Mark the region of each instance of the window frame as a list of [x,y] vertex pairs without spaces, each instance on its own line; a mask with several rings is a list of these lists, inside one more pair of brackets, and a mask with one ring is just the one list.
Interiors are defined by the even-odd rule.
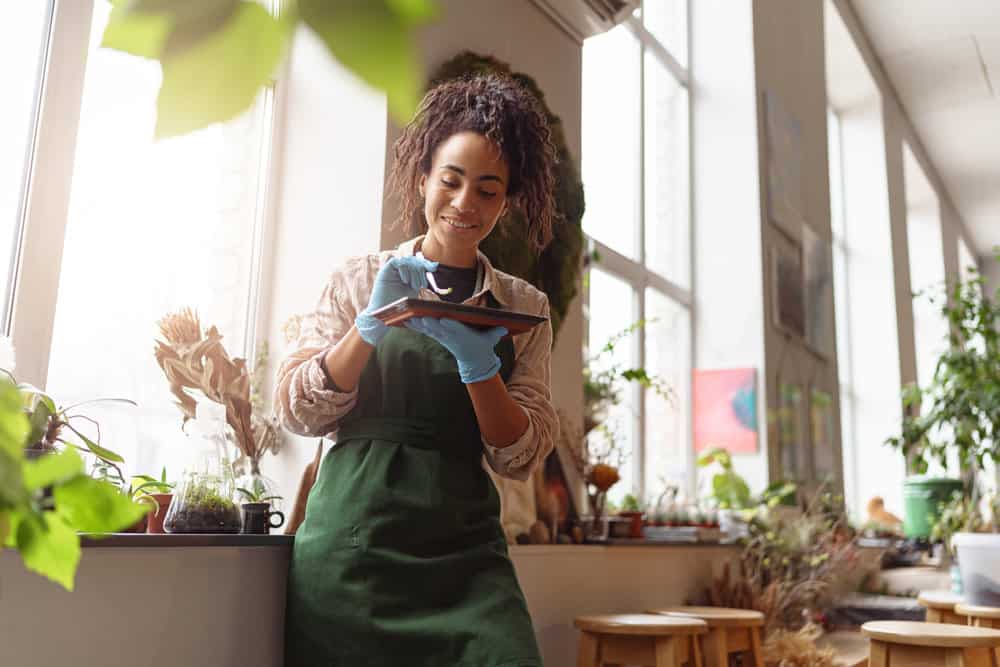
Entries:
[[[71,189],[95,0],[79,0],[73,3],[55,2],[41,74],[31,162],[26,168],[20,237],[10,283],[10,302],[4,334],[10,336],[17,352],[17,378],[44,389],[47,379]],[[287,57],[256,104],[267,104],[260,163],[259,186],[256,196],[249,288],[243,350],[231,350],[231,354],[253,358],[259,341],[266,337],[270,292],[262,288],[273,271],[273,253],[266,252],[278,221],[277,195],[282,163],[280,135],[283,124],[289,61]],[[279,14],[284,0],[262,0],[262,4]]]
[[[645,134],[647,125],[646,104],[646,55],[653,56],[687,93],[687,122],[689,129],[692,123],[691,74],[645,26],[642,18],[631,15],[622,24],[638,42],[637,63],[639,75],[637,179],[637,193],[639,203],[633,224],[638,258],[632,259],[585,233],[588,257],[600,257],[594,268],[622,281],[633,290],[633,321],[644,321],[646,317],[646,289],[652,289],[685,310],[688,316],[688,367],[692,370],[696,336],[693,308],[694,300],[693,268],[694,264],[691,161],[692,151],[692,133],[688,131],[687,152],[687,202],[686,212],[688,244],[688,288],[676,283],[647,266],[646,247],[646,165]],[[646,466],[647,458],[646,408],[647,390],[636,382],[628,388],[635,409],[632,417],[634,438],[631,460],[634,488],[627,491],[645,499],[651,489],[646,489]],[[693,433],[691,397],[692,393],[692,373],[688,372],[684,386],[674,388],[681,408],[686,413],[685,446],[687,453],[685,491],[690,497],[696,490],[696,464],[692,447]],[[645,368],[647,336],[645,327],[638,327],[632,340],[631,357],[636,367]],[[688,61],[690,61],[690,0],[686,4]],[[584,346],[590,348],[588,323],[584,331]],[[589,287],[583,294],[589,314]]]

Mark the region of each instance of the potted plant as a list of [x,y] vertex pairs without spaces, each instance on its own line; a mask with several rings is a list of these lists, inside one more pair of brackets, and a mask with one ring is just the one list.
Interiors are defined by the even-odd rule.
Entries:
[[151,513],[147,515],[147,521],[146,532],[152,534],[160,534],[164,533],[163,523],[173,497],[172,491],[175,485],[168,481],[166,475],[166,467],[161,470],[161,477],[157,479],[148,475],[138,475],[133,477],[132,496],[135,501],[149,504],[152,508]]
[[[263,485],[255,489],[237,488],[237,492],[242,498],[241,508],[242,524],[242,532],[248,534],[268,534],[271,528],[279,528],[284,522],[285,516],[280,510],[272,509],[272,501],[282,498],[276,495],[264,495],[268,491]],[[277,516],[279,520],[277,524],[271,522],[271,516]]]
[[618,513],[620,517],[627,518],[630,522],[630,527],[628,536],[635,539],[642,538],[643,534],[643,513],[638,500],[633,494],[627,494],[624,498],[620,509]]
[[[914,384],[907,385],[902,392],[904,415],[900,434],[886,440],[887,445],[901,452],[911,473],[922,474],[927,473],[929,461],[936,460],[947,471],[950,455],[957,460],[960,474],[974,499],[978,497],[976,479],[986,460],[1000,461],[1000,333],[996,330],[1000,320],[1000,289],[992,297],[986,293],[983,279],[977,275],[972,279],[958,283],[950,293],[949,299],[940,290],[923,295],[936,305],[949,326],[947,349],[939,357],[932,380],[924,387]],[[936,499],[937,503],[947,501],[953,488],[946,488]],[[912,510],[931,513],[935,508],[920,506]],[[933,522],[932,518],[919,522],[929,530]],[[906,523],[917,523],[912,517],[903,517]]]
[[716,519],[723,532],[738,536],[744,534],[747,529],[746,521],[752,516],[754,509],[762,505],[770,507],[780,504],[795,503],[796,484],[782,480],[772,483],[759,495],[752,494],[746,481],[735,471],[730,453],[722,448],[713,448],[698,458],[697,465],[702,468],[717,464],[720,470],[714,474],[711,481],[712,491],[711,499],[717,509]]
[[239,509],[232,499],[221,493],[218,486],[207,482],[199,476],[183,480],[171,503],[164,521],[164,530],[168,533],[239,533],[241,529],[241,518]]
[[107,534],[134,523],[145,510],[120,494],[116,487],[86,474],[83,460],[72,446],[30,460],[26,453],[33,428],[24,407],[33,397],[4,378],[0,380],[0,478],[0,549],[11,548],[20,553],[25,567],[50,579],[68,590],[72,591],[81,554],[79,533]]

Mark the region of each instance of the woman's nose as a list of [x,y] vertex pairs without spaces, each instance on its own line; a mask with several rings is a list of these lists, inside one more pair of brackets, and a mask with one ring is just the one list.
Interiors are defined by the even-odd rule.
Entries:
[[469,188],[462,188],[455,196],[452,200],[452,206],[461,213],[467,213],[475,211],[471,192]]

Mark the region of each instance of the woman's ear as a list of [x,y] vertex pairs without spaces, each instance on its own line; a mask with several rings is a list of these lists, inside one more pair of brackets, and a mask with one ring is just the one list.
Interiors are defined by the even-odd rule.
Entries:
[[421,198],[426,198],[425,191],[425,187],[427,178],[427,174],[422,174],[420,178],[418,185],[418,190]]

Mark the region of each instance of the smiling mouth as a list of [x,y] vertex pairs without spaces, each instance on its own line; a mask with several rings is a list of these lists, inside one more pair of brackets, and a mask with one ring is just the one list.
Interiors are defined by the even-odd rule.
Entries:
[[451,218],[445,217],[441,218],[450,226],[456,229],[463,230],[468,230],[476,228],[479,225],[464,223],[460,222]]

